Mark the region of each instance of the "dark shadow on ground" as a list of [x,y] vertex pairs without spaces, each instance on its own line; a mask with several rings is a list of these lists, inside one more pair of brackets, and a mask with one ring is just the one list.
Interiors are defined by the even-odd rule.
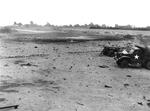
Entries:
[[60,44],[60,43],[64,44],[69,43],[77,43],[91,41],[114,41],[127,40],[132,38],[128,38],[122,35],[105,35],[89,33],[75,32],[53,32],[51,33],[40,33],[30,34],[26,34],[20,33],[12,35],[12,37],[6,40],[13,42],[13,41],[16,42],[31,42],[39,44],[43,44],[56,43]]

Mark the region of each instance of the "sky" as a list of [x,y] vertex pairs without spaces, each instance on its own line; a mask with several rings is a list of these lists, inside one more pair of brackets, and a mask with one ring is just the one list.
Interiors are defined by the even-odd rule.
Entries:
[[150,7],[149,5],[150,1],[148,0],[0,0],[0,26],[9,25],[13,24],[15,22],[14,21],[23,23],[24,24],[30,23],[31,20],[35,23],[42,25],[46,24],[48,22],[51,24],[57,25],[82,24],[88,24],[92,22],[95,24],[105,24],[109,26],[113,26],[116,24],[123,25],[127,25],[129,24],[133,26],[143,27],[146,26],[150,26]]

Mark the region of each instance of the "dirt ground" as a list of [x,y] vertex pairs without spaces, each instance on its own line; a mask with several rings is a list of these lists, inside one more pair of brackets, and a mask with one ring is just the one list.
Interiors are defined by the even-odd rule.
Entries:
[[[100,55],[104,45],[113,45],[124,46],[130,43],[134,42],[131,40],[100,40],[76,42],[73,41],[53,42],[48,41],[49,39],[39,42],[45,38],[54,36],[59,37],[60,34],[55,34],[51,31],[52,35],[47,35],[42,38],[42,34],[38,35],[37,33],[32,35],[24,34],[17,35],[11,34],[1,34],[0,37],[0,107],[12,105],[20,105],[17,109],[10,108],[6,110],[17,111],[150,111],[150,71],[146,69],[142,68],[130,68],[122,69],[117,66],[114,59],[106,56]],[[63,37],[68,36],[64,34]],[[17,40],[19,36],[21,39]],[[80,32],[76,35],[79,36]],[[33,40],[30,38],[34,38]]]

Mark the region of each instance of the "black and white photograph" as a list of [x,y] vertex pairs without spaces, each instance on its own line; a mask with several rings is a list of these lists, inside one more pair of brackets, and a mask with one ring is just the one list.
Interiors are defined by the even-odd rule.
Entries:
[[150,4],[150,0],[0,0],[0,111],[150,111]]

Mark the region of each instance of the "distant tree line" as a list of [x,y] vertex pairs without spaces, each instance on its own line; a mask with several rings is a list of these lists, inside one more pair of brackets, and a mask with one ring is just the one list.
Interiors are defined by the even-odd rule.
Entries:
[[108,26],[104,24],[100,25],[91,23],[90,24],[78,25],[80,24],[70,25],[65,25],[61,27],[65,27],[69,28],[70,27],[75,28],[73,27],[77,28],[75,27],[79,28],[83,28],[96,29],[107,29],[122,30],[137,30],[150,31],[150,26],[144,27],[134,27],[130,25],[126,25],[122,26],[117,24],[114,25],[116,26]]
[[[82,25],[78,24],[73,25],[69,24],[71,25],[66,25],[58,26],[59,27],[72,28],[81,28],[96,29],[112,29],[116,30],[114,29],[119,30],[137,30],[150,31],[150,26],[144,27],[134,27],[130,25],[126,25],[122,26],[117,24],[114,25],[116,26],[107,26],[106,24],[98,25],[100,24],[95,24],[91,22],[90,24],[86,24]],[[29,24],[22,24],[20,21],[19,23],[15,22],[14,23],[13,25],[18,26],[24,26],[28,27],[33,26],[41,26],[43,25],[40,25],[36,24],[32,21],[31,20]],[[44,25],[43,26],[46,27],[57,27],[56,25],[53,25],[48,22]]]
[[92,29],[110,29],[123,30],[137,30],[150,31],[150,26],[144,27],[133,27],[130,25],[121,26],[116,24],[113,28],[113,26],[106,26],[104,23],[102,26],[98,25],[94,25],[89,28]]
[[12,24],[15,26],[23,27],[21,26],[29,27],[33,27],[40,26],[49,27],[53,27],[55,25],[51,25],[48,21],[45,25],[39,25],[35,23],[32,21],[31,20],[29,24],[23,24],[20,22],[17,23],[16,21]]

